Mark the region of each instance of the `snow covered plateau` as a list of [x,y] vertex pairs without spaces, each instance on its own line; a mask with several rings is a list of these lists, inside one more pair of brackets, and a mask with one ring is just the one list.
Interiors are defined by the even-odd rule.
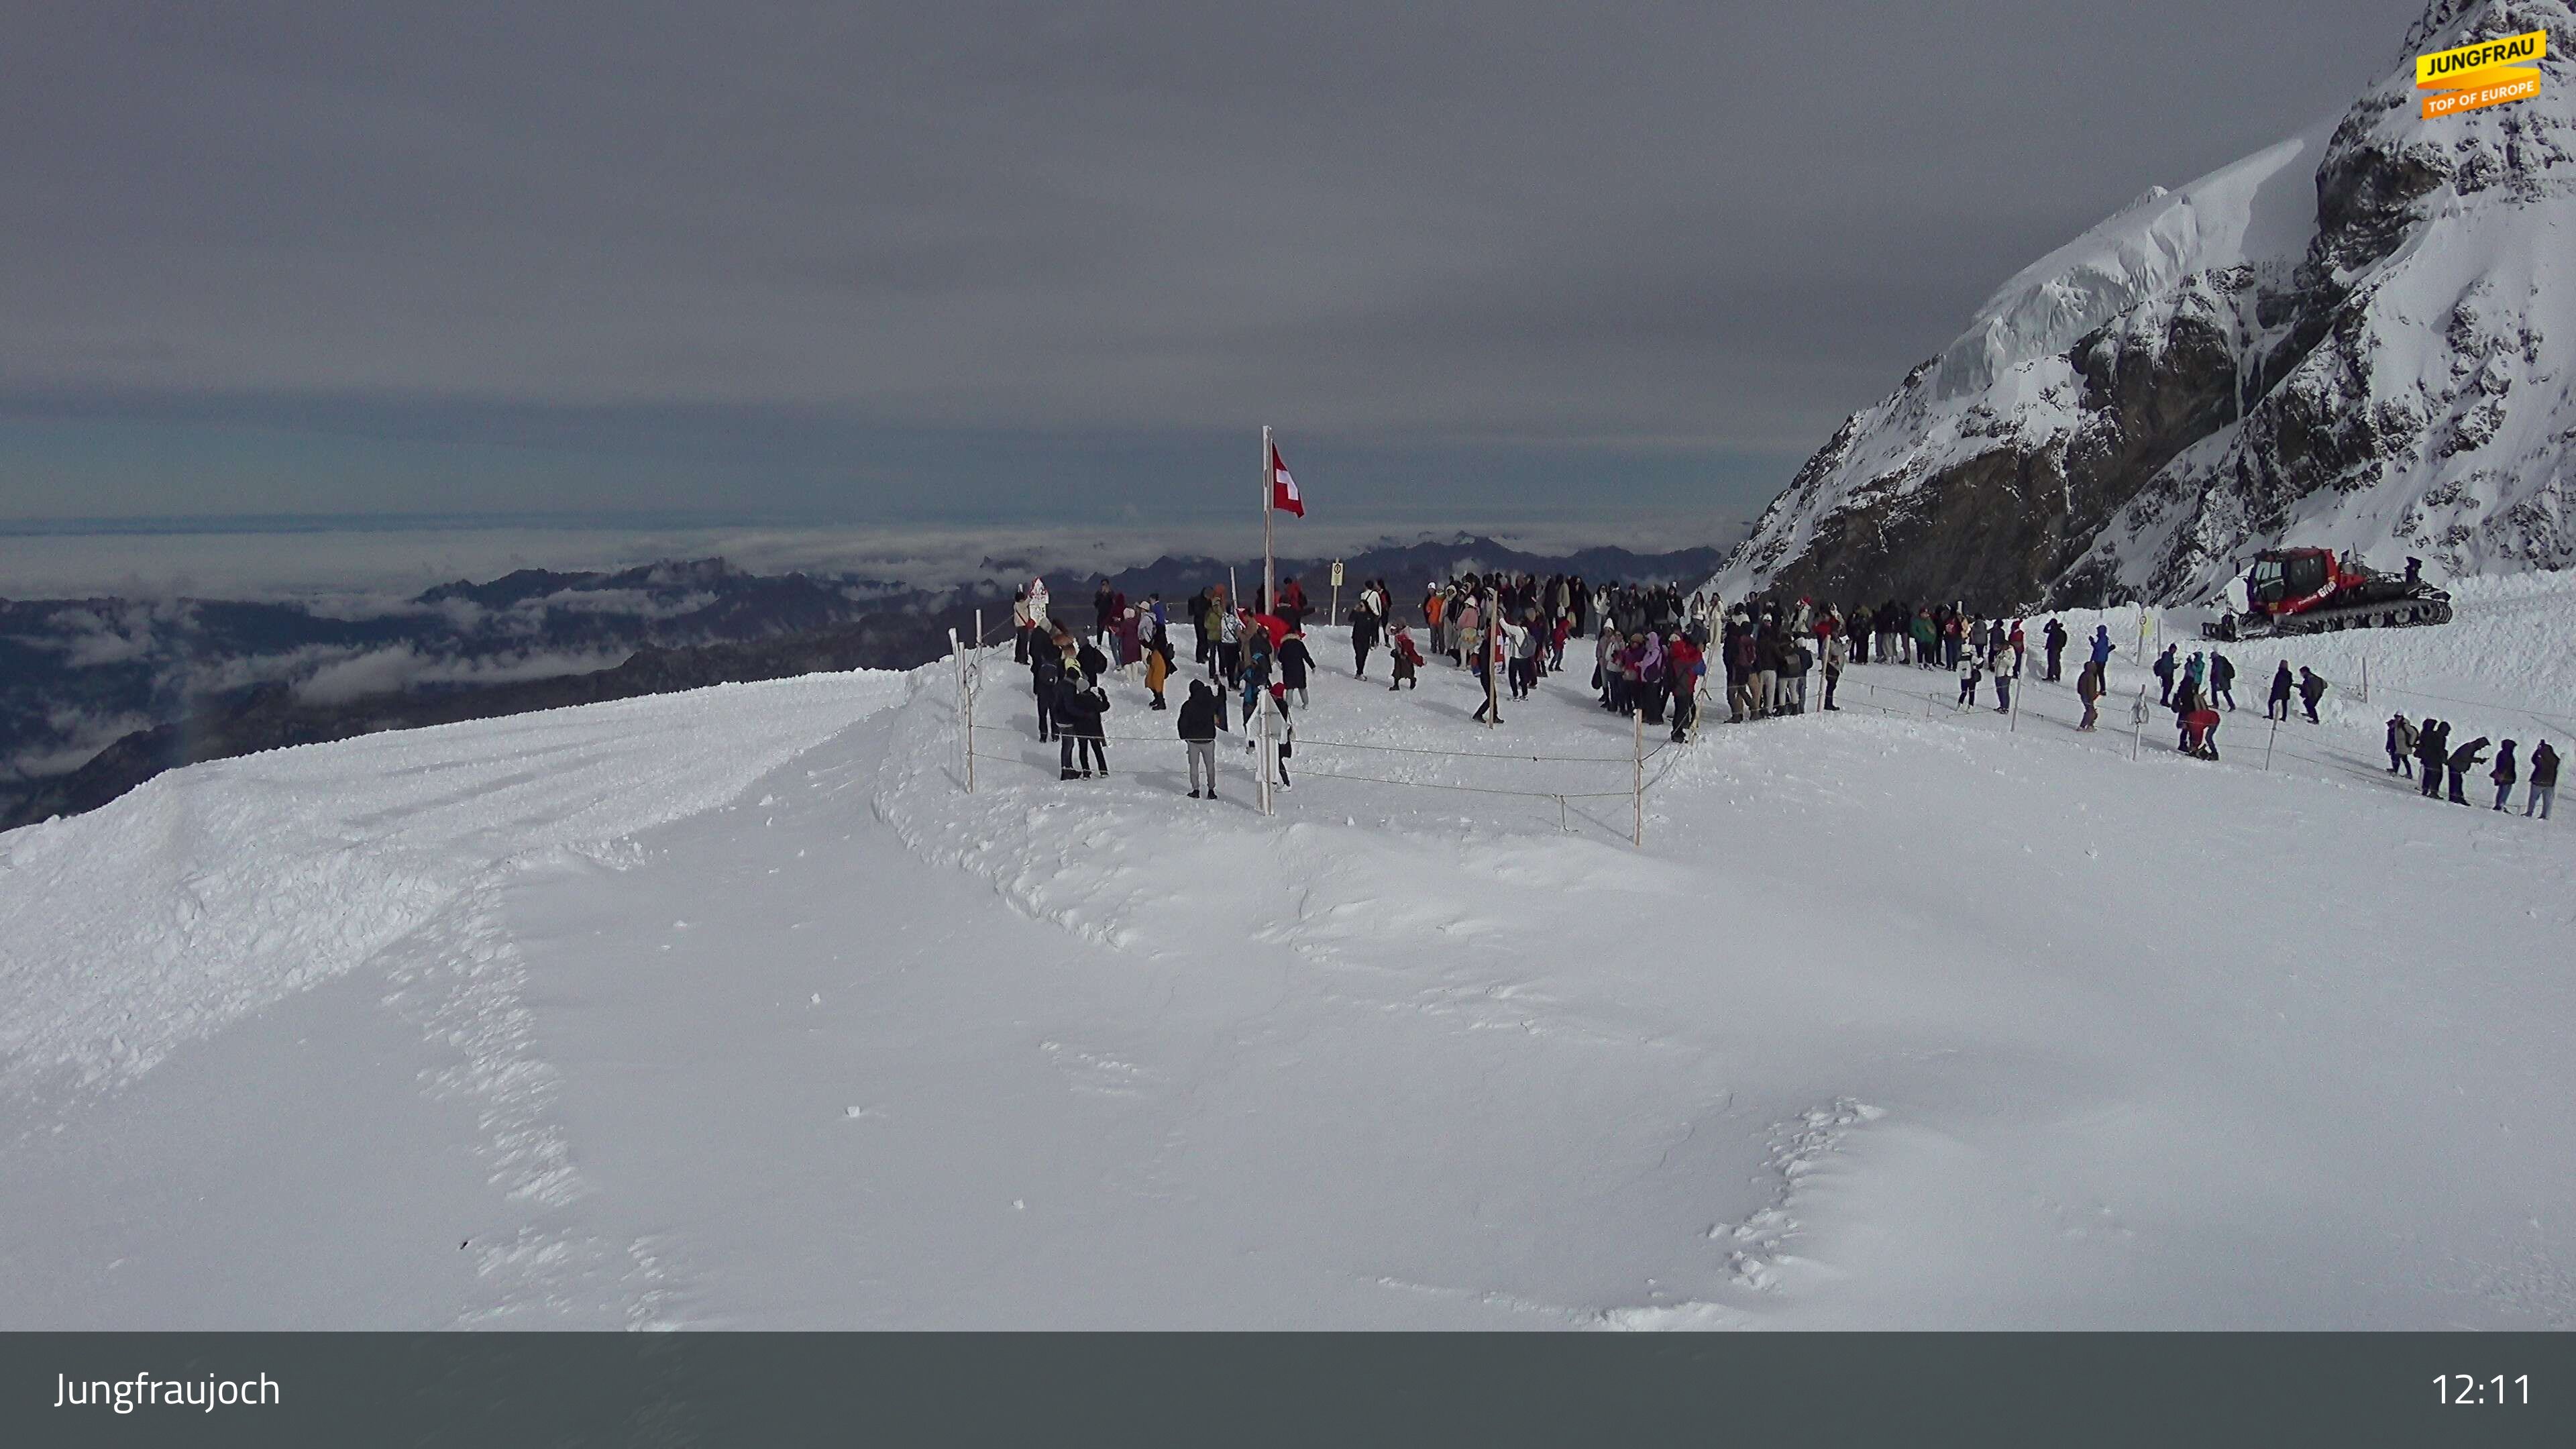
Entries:
[[[1352,679],[1332,630],[1276,819],[1256,815],[1236,744],[1221,801],[1187,799],[1170,715],[1116,681],[1108,778],[1060,783],[1005,650],[980,695],[976,792],[964,790],[953,669],[813,676],[293,748],[172,771],[96,812],[0,836],[0,1327],[2519,1327],[2576,1327],[2576,825],[2427,802],[2385,772],[2380,723],[2392,709],[2531,744],[2576,735],[2575,573],[2465,580],[2455,625],[2252,646],[2216,764],[2178,757],[2163,717],[2079,735],[2068,690],[2032,682],[2018,717],[1953,710],[1950,678],[1887,665],[1852,670],[1840,712],[1725,726],[1646,762],[1645,848],[1630,845],[1636,737],[1566,673],[1479,730],[1466,677],[1435,662],[1416,693]],[[2321,724],[2260,724],[2259,683],[2280,656],[2334,679]],[[2139,688],[2137,611],[2064,616],[2078,638],[2103,619],[2123,643],[2114,692]]]

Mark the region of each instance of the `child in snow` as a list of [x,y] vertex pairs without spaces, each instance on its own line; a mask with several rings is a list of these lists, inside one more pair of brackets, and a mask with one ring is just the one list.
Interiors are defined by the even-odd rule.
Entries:
[[1406,626],[1399,624],[1394,631],[1392,648],[1393,676],[1390,692],[1411,685],[1418,689],[1417,672],[1425,660]]
[[2222,718],[2216,710],[2202,705],[2182,716],[2182,751],[2201,759],[2216,760],[2218,756],[2213,738]]
[[2493,808],[2497,812],[2504,811],[2513,786],[2518,778],[2515,756],[2518,742],[2508,739],[2502,742],[2490,777],[2497,788]]

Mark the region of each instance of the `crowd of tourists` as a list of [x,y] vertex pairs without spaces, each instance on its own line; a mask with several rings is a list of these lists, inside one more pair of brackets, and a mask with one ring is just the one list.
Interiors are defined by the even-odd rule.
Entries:
[[[1413,610],[1425,631],[1418,640],[1383,578],[1361,581],[1348,616],[1352,675],[1364,681],[1377,654],[1386,654],[1388,689],[1414,688],[1432,659],[1473,674],[1483,696],[1473,720],[1498,726],[1504,704],[1524,700],[1566,667],[1569,645],[1589,644],[1592,692],[1600,709],[1691,739],[1700,724],[1702,697],[1721,686],[1730,724],[1808,712],[1813,680],[1816,709],[1832,712],[1847,669],[1880,664],[1954,675],[1957,710],[1985,708],[2009,715],[2023,679],[2060,684],[2074,638],[2056,617],[2031,635],[2023,618],[1981,617],[1957,603],[1819,607],[1807,598],[1751,598],[1731,605],[1666,584],[1592,584],[1576,575],[1468,574],[1428,585]],[[1276,599],[1242,605],[1220,584],[1200,590],[1172,611],[1157,592],[1135,601],[1104,582],[1094,596],[1088,628],[1077,632],[1051,616],[1042,590],[1021,589],[1014,611],[1014,659],[1029,666],[1040,741],[1059,740],[1061,779],[1107,774],[1104,676],[1114,671],[1142,681],[1151,711],[1167,710],[1166,690],[1177,666],[1174,623],[1191,635],[1193,677],[1176,724],[1189,760],[1192,798],[1216,798],[1215,740],[1235,720],[1268,726],[1278,788],[1289,788],[1295,711],[1305,709],[1316,661],[1304,634],[1312,603],[1294,576],[1282,579]],[[2225,652],[2166,646],[2152,665],[2160,707],[2172,715],[2177,751],[2213,761],[2240,669]],[[2466,774],[2488,763],[2486,736],[2453,745],[2448,721],[2388,720],[2389,772],[2420,776],[2423,795],[2463,804]],[[2523,782],[2525,815],[2549,818],[2560,757],[2545,740],[2518,763],[2518,742],[2503,740],[2487,772],[2499,811]],[[2328,680],[2279,660],[2266,695],[2266,720],[2318,722]],[[2097,626],[2078,652],[2079,732],[2099,729],[2114,645],[2107,626]]]
[[[2449,803],[2471,805],[2463,790],[2470,775],[2488,761],[2489,736],[2480,736],[2455,745],[2451,743],[2452,723],[2428,717],[2419,723],[2395,713],[2387,723],[2386,743],[2390,773],[2417,779],[2420,770],[2420,794],[2427,799],[2442,799],[2445,780]],[[2527,759],[2528,771],[2523,815],[2546,821],[2550,816],[2561,758],[2545,738],[2534,745]],[[2516,785],[2524,777],[2516,759],[2519,742],[2508,738],[2498,745],[2492,763],[2485,773],[2494,790],[2492,811],[2508,811]]]

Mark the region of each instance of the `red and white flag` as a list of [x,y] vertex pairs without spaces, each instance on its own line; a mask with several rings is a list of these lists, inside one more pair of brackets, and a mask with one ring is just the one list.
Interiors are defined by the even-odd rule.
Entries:
[[1270,463],[1272,490],[1272,505],[1274,509],[1287,512],[1302,518],[1304,511],[1298,486],[1289,472],[1274,442],[1270,450]]

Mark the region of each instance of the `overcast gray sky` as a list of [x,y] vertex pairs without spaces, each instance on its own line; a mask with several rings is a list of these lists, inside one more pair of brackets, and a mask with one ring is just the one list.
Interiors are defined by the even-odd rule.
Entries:
[[1253,427],[1277,423],[1319,506],[1614,510],[1756,507],[1839,421],[1942,346],[1997,282],[2154,183],[2177,184],[2334,112],[2390,64],[2421,0],[1962,0],[1928,3],[1037,4],[269,3],[0,0],[0,516],[634,509],[851,516],[1124,517],[1250,489]]

